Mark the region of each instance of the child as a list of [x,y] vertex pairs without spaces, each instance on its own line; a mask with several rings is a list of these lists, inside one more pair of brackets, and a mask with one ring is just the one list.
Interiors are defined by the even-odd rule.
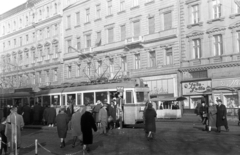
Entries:
[[0,136],[2,140],[2,144],[1,142],[0,146],[1,144],[0,155],[2,155],[2,151],[3,149],[6,155],[7,153],[7,137],[5,135],[5,124],[6,122],[4,118],[1,120],[0,129]]

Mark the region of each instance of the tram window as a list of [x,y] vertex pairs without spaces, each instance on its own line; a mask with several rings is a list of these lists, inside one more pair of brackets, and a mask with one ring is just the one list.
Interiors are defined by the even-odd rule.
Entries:
[[59,103],[60,99],[60,96],[59,95],[56,95],[52,96],[52,104],[55,105],[60,105],[60,101]]
[[96,101],[100,100],[103,104],[105,98],[106,100],[107,98],[107,92],[96,92]]
[[132,91],[126,91],[126,103],[133,103],[133,96],[132,93],[133,95]]
[[145,98],[144,93],[144,92],[136,92],[137,102],[144,102],[144,96]]
[[75,106],[76,102],[75,104],[76,99],[76,95],[74,94],[67,94],[67,104],[74,104]]
[[80,92],[78,95],[77,93],[77,105],[82,105],[81,100],[81,96],[82,96]]
[[84,93],[84,105],[94,104],[94,93]]

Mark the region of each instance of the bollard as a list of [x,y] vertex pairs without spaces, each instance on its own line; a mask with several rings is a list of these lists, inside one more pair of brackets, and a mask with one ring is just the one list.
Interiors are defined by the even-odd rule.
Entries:
[[38,155],[38,140],[36,138],[35,143],[35,155]]
[[2,138],[0,136],[0,149],[1,151],[2,142]]

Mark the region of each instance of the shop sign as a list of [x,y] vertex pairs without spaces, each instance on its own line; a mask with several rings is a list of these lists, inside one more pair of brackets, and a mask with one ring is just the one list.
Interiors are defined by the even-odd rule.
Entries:
[[225,87],[240,87],[240,78],[231,78],[227,79],[214,79],[213,78],[212,85],[213,88],[218,87],[224,86]]
[[118,92],[124,92],[124,87],[122,86],[118,86],[116,87],[117,91]]
[[183,96],[184,95],[199,94],[201,94],[211,89],[211,81],[196,81],[194,82],[186,82],[182,83]]

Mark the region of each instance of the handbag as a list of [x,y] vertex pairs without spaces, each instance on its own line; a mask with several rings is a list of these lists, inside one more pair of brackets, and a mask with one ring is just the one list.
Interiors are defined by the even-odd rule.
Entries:
[[108,118],[108,122],[114,121],[113,120],[112,116],[109,116]]
[[203,114],[203,117],[207,117],[207,114]]

